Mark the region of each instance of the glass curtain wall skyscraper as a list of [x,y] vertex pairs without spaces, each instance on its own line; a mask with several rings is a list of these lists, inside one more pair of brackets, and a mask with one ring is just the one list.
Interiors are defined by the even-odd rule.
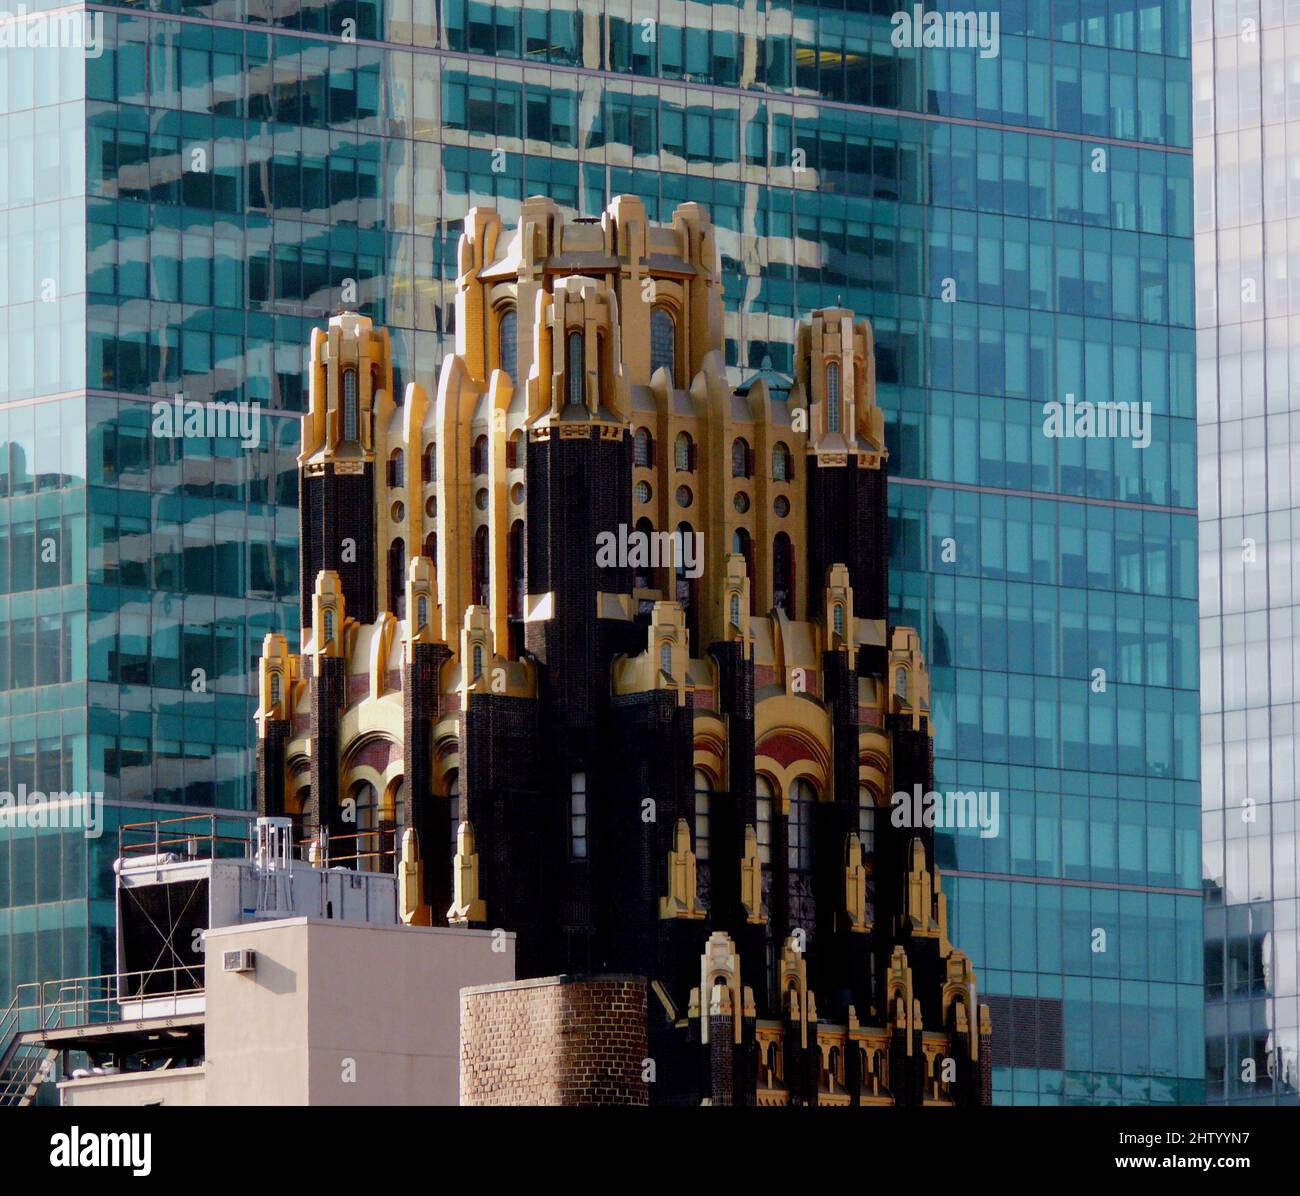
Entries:
[[1233,5],[1199,1],[1193,7],[1194,106],[1201,546],[1201,611],[1207,1070],[1208,1102],[1297,1104],[1300,1100],[1300,989],[1297,928],[1300,865],[1297,861],[1296,659],[1294,633],[1297,448],[1300,444],[1300,56],[1300,5],[1293,0]]
[[[1197,716],[1190,20],[1186,0],[999,4],[996,42],[916,47],[888,4],[614,2],[159,3],[102,8],[103,53],[40,60],[7,72],[0,94],[0,221],[0,396],[6,471],[0,753],[8,783],[104,791],[111,824],[155,809],[250,810],[252,667],[266,631],[298,637],[295,454],[309,329],[348,306],[391,328],[398,384],[432,381],[452,331],[456,242],[469,207],[490,202],[510,225],[524,196],[543,192],[577,215],[597,216],[611,194],[636,193],[658,221],[684,200],[706,204],[718,231],[727,301],[727,362],[738,380],[765,365],[787,371],[798,313],[840,302],[872,320],[890,453],[895,619],[918,626],[932,667],[938,787],[998,794],[999,833],[943,832],[941,853],[957,939],[971,952],[995,1012],[995,1099],[1030,1103],[1199,1100],[1204,1063]],[[0,986],[107,968],[106,835],[97,848],[73,833],[0,831]],[[258,438],[154,435],[154,403],[185,399],[260,405]],[[1044,405],[1149,403],[1148,437],[1048,435]],[[56,573],[39,548],[54,527],[61,538]]]

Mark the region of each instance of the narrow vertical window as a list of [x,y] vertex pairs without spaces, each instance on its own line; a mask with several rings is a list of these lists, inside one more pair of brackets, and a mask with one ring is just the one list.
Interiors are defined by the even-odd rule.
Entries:
[[488,548],[488,527],[481,526],[475,530],[472,550],[473,590],[474,600],[479,606],[490,606],[490,562]]
[[773,480],[783,482],[792,480],[793,474],[789,449],[783,442],[779,442],[773,447],[772,458],[772,474]]
[[378,871],[377,857],[379,846],[378,836],[370,832],[377,830],[379,815],[377,793],[373,785],[362,781],[353,791],[355,825],[357,830],[354,852],[353,866],[356,871]]
[[773,605],[784,611],[787,617],[794,618],[794,605],[793,554],[790,539],[783,531],[774,538],[772,566],[773,580]]
[[634,465],[638,467],[652,467],[652,438],[648,429],[642,427],[637,430],[634,437]]
[[418,601],[417,608],[417,629],[422,629],[428,625],[428,602],[427,597],[421,595]]
[[454,770],[448,774],[448,789],[451,841],[451,852],[454,857],[458,846],[458,831],[461,818],[461,805],[459,793],[458,772]]
[[740,598],[738,593],[733,592],[730,598],[730,621],[733,626],[740,627]]
[[859,786],[858,837],[866,854],[869,858],[874,852],[875,818],[876,811],[873,796],[868,786]]
[[571,854],[574,859],[586,859],[588,854],[587,825],[587,801],[585,773],[573,773],[571,779]]
[[693,542],[691,538],[694,534],[690,524],[684,523],[678,525],[675,535],[674,550],[676,562],[675,579],[675,598],[681,606],[689,627],[693,627],[693,621],[696,602],[696,580],[691,577],[687,566],[686,555],[688,548]]
[[511,527],[508,549],[508,615],[512,618],[521,618],[523,614],[526,585],[525,568],[525,528],[522,520],[516,520]]
[[281,683],[281,675],[277,672],[272,672],[270,679],[270,698],[272,705],[277,705],[280,703],[282,690]]
[[513,306],[505,310],[501,316],[498,324],[499,346],[499,367],[513,379],[517,375],[518,363],[517,313]]
[[334,612],[330,609],[326,609],[324,613],[324,621],[323,638],[326,645],[334,640]]
[[472,657],[472,680],[476,681],[483,675],[483,647],[479,644],[475,644],[473,648]]
[[665,673],[671,674],[672,670],[672,646],[670,642],[666,641],[661,645],[660,652],[660,669]]
[[826,391],[827,399],[828,431],[837,433],[840,429],[840,366],[836,363],[831,363],[826,369]]
[[692,467],[692,440],[688,433],[682,432],[677,437],[675,443],[675,468],[680,471],[690,471]]
[[567,401],[570,406],[576,405],[581,406],[584,402],[584,350],[582,333],[575,331],[568,333],[566,352],[566,371]]
[[774,792],[771,784],[765,776],[756,776],[756,835],[759,860],[763,864],[771,864],[771,829]]
[[[639,558],[641,562],[634,571],[633,590],[647,591],[654,589],[654,573],[648,563],[648,554]],[[636,531],[645,536],[646,545],[653,543],[654,528],[650,521],[644,517],[637,522]],[[639,613],[647,613],[652,610],[653,600],[642,597],[639,601]]]
[[406,553],[404,539],[396,538],[390,546],[389,555],[389,578],[388,576],[390,609],[394,616],[400,619],[405,617],[405,585]]
[[745,561],[746,574],[751,579],[750,600],[750,615],[756,614],[757,586],[753,584],[754,578],[754,569],[752,540],[747,530],[743,528],[737,528],[733,534],[732,552],[741,555]]
[[811,784],[804,780],[797,780],[791,792],[788,827],[788,863],[791,871],[802,872],[811,871],[813,854],[813,813],[814,795]]
[[358,437],[358,377],[356,369],[345,369],[342,374],[343,422],[342,438],[346,441],[356,441]]
[[833,610],[833,627],[835,635],[843,638],[845,629],[844,614],[844,609],[841,604],[835,603]]
[[389,488],[400,488],[405,485],[404,452],[399,448],[392,451],[389,462]]
[[709,808],[710,804],[711,786],[708,774],[697,768],[694,773],[694,795],[695,803],[694,818],[695,840],[695,853],[697,860],[704,861],[709,860],[710,837]]
[[742,438],[737,438],[732,444],[732,478],[747,478],[749,474],[749,447],[747,441]]
[[665,367],[675,382],[676,366],[676,329],[672,314],[668,309],[662,306],[652,308],[651,317],[651,374]]

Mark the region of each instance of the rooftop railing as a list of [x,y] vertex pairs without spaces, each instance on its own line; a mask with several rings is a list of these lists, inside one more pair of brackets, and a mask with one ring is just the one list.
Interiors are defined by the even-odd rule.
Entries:
[[[230,818],[217,815],[187,815],[173,818],[123,824],[119,829],[119,857],[127,861],[174,855],[182,859],[248,859],[256,856],[256,826],[250,822],[248,835],[229,834]],[[396,872],[400,851],[400,828],[390,822],[340,835],[306,823],[295,823],[291,858],[316,867],[330,868],[341,867],[359,871]]]

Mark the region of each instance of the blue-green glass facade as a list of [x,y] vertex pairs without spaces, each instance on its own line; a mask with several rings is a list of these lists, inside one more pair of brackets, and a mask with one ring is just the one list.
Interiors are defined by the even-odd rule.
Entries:
[[1292,625],[1296,447],[1300,433],[1294,412],[1300,392],[1300,5],[1271,0],[1250,9],[1198,2],[1193,11],[1195,110],[1199,452],[1200,456],[1203,850],[1205,894],[1206,1096],[1210,1104],[1300,1105],[1300,877],[1295,733],[1296,669]]
[[[1002,833],[943,835],[954,939],[972,954],[998,1017],[1015,1031],[994,1076],[1003,1103],[1199,1100],[1203,1074],[1196,624],[1190,20],[1186,0],[1001,4],[1000,51],[894,48],[888,4],[566,3],[162,3],[103,8],[105,45],[65,105],[42,96],[43,78],[9,88],[1,124],[41,178],[32,121],[66,106],[82,152],[77,180],[47,197],[79,219],[85,272],[72,353],[32,361],[32,298],[7,299],[0,388],[11,446],[42,462],[46,397],[75,392],[60,443],[79,446],[45,494],[48,464],[8,500],[11,561],[33,560],[39,520],[58,517],[75,545],[73,577],[38,580],[35,565],[10,564],[9,625],[8,728],[11,770],[63,768],[133,818],[152,801],[178,809],[251,806],[251,672],[265,631],[296,637],[296,441],[308,331],[346,301],[392,329],[398,380],[430,382],[452,334],[455,245],[468,208],[492,203],[509,223],[525,195],[544,192],[578,215],[597,214],[613,193],[636,192],[659,220],[684,200],[706,204],[718,230],[727,305],[727,360],[739,380],[765,358],[787,368],[799,314],[839,301],[872,319],[890,451],[894,616],[919,626],[932,667],[939,786],[1000,792]],[[68,927],[112,925],[85,867],[31,867],[32,849],[12,836],[0,863],[0,984],[70,973],[68,944],[95,971],[97,933],[46,930],[57,905]],[[176,394],[262,406],[259,447],[150,436],[150,403]],[[1043,404],[1065,396],[1151,403],[1151,445],[1044,437]],[[56,684],[38,640],[59,621],[69,663]],[[11,189],[0,218],[24,220],[40,203]]]

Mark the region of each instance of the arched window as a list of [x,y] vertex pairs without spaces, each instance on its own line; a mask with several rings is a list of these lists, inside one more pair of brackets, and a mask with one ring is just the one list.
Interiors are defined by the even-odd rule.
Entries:
[[660,667],[661,671],[667,674],[671,674],[672,670],[672,645],[670,641],[666,641],[661,644],[660,653]]
[[431,532],[425,537],[423,555],[436,566],[437,558],[437,536],[436,532]]
[[795,782],[791,792],[788,828],[788,865],[790,870],[796,872],[811,872],[813,864],[813,812],[815,800],[815,793],[810,783],[802,778]]
[[710,834],[709,813],[711,786],[708,774],[697,768],[694,772],[694,815],[695,853],[697,860],[704,861],[709,859]]
[[476,475],[488,473],[488,439],[486,435],[481,435],[475,439],[472,451],[471,470]]
[[577,772],[571,775],[571,806],[570,810],[571,826],[571,856],[575,859],[586,859],[588,854],[587,829],[587,798],[585,773]]
[[501,314],[498,325],[499,349],[499,367],[507,373],[512,379],[516,376],[518,368],[518,337],[516,309],[512,306],[505,309]]
[[675,468],[680,471],[691,471],[693,467],[693,446],[692,439],[688,433],[682,431],[677,437],[675,443]]
[[389,455],[388,482],[390,488],[399,488],[405,485],[404,454],[402,448],[397,448]]
[[472,557],[473,571],[473,588],[474,602],[478,605],[486,606],[490,604],[490,587],[488,541],[488,529],[485,524],[476,529],[474,536]]
[[772,449],[772,478],[776,481],[789,481],[793,479],[792,461],[790,451],[783,442],[778,442]]
[[674,319],[670,311],[662,306],[655,306],[651,313],[651,370],[652,374],[662,367],[668,369],[670,375],[675,381],[676,369],[676,331]]
[[334,630],[335,626],[334,617],[334,613],[332,609],[328,608],[324,611],[324,619],[323,638],[325,645],[334,640]]
[[897,697],[905,701],[907,698],[907,670],[903,668],[899,668],[896,672],[895,677],[895,693]]
[[390,544],[388,565],[389,569],[389,585],[390,607],[394,616],[400,619],[405,617],[405,580],[406,556],[404,540],[398,537]]
[[356,369],[345,369],[342,374],[343,425],[342,438],[346,441],[357,441],[359,433],[359,418],[358,377]]
[[757,775],[756,780],[756,835],[759,860],[764,864],[771,864],[772,814],[775,796],[771,782],[764,775]]
[[583,405],[584,399],[584,356],[583,333],[572,330],[568,335],[566,345],[566,381],[568,406]]
[[732,625],[738,628],[740,625],[740,597],[738,592],[732,592],[730,599],[730,621]]
[[417,609],[417,629],[424,629],[428,624],[428,600],[426,596],[422,595],[418,598]]
[[483,648],[481,644],[475,643],[473,647],[472,656],[472,681],[477,681],[483,674],[484,659]]
[[842,604],[836,603],[833,607],[833,630],[835,635],[843,638],[845,630],[844,608]]
[[653,462],[653,437],[647,428],[641,427],[636,430],[634,437],[634,466],[650,468]]
[[524,556],[525,544],[524,525],[522,520],[516,520],[511,526],[508,545],[508,615],[512,618],[522,618],[526,585]]
[[868,786],[859,785],[858,834],[861,845],[869,858],[874,852],[875,821],[876,809],[873,795]]
[[431,483],[436,481],[437,472],[436,465],[436,444],[431,443],[425,449],[422,456],[422,474],[424,483]]
[[516,429],[511,435],[506,444],[506,466],[510,469],[519,468],[521,463],[522,430]]
[[781,531],[774,539],[772,568],[773,572],[773,600],[774,606],[784,611],[788,618],[794,618],[794,575],[792,545],[787,534]]
[[826,383],[828,432],[838,432],[840,428],[840,368],[838,363],[832,363],[827,366],[826,373]]
[[281,700],[282,691],[281,674],[278,672],[272,672],[270,676],[270,700],[273,705],[278,705]]
[[749,446],[746,440],[738,437],[732,444],[732,478],[748,478],[750,473],[749,460]]

